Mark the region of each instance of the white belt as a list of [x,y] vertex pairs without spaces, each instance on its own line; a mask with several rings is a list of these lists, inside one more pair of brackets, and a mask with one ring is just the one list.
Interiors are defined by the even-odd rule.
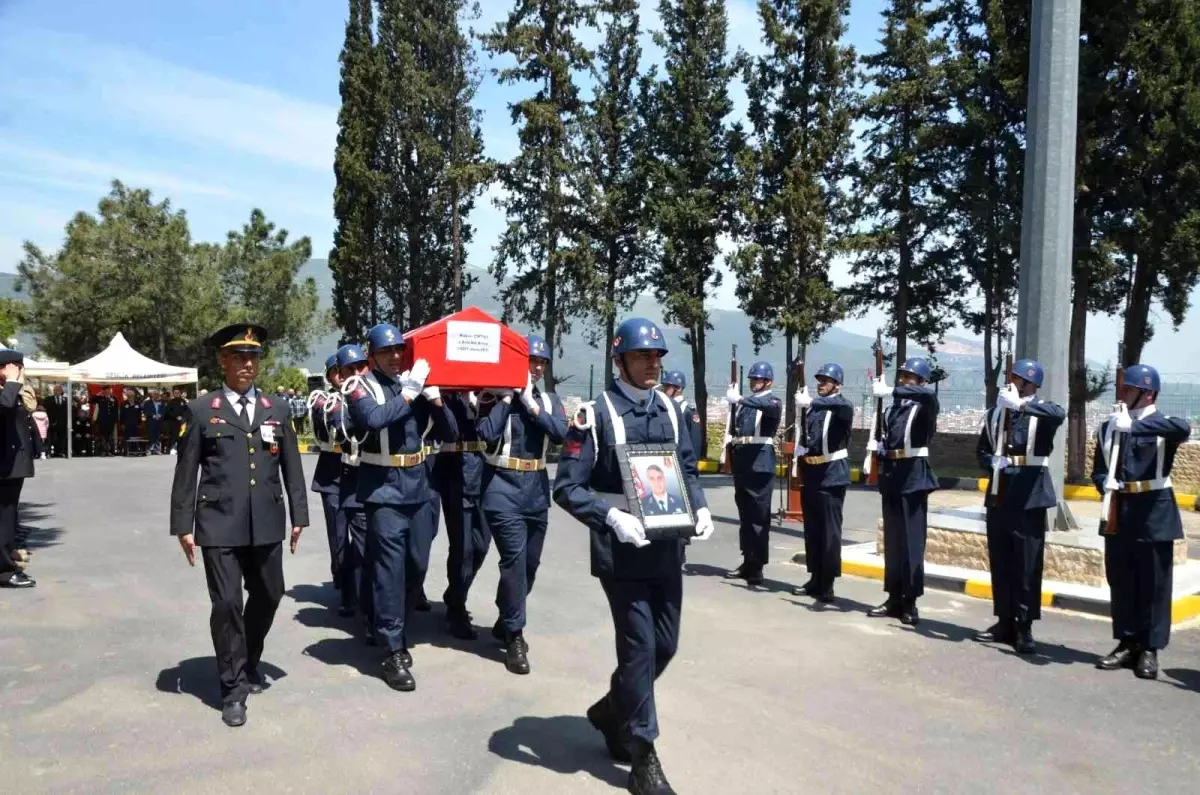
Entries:
[[1010,466],[1021,467],[1045,467],[1049,465],[1049,456],[1009,456],[1009,462]]
[[410,468],[423,463],[426,458],[425,449],[416,452],[386,455],[379,453],[359,451],[359,459],[361,463],[384,467]]
[[918,458],[927,458],[929,454],[928,446],[919,448],[912,448],[908,450],[886,450],[884,457],[888,460],[896,460]]
[[841,449],[825,455],[805,456],[801,460],[807,465],[820,465],[848,458],[848,449]]
[[732,440],[732,444],[737,445],[760,444],[774,444],[774,437],[754,436],[744,436],[742,437],[734,437]]
[[1134,494],[1167,489],[1173,487],[1170,476],[1156,479],[1122,483],[1121,493],[1126,494]]

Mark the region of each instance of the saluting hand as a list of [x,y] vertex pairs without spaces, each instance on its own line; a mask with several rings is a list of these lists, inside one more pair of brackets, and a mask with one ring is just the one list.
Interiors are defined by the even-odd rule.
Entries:
[[177,537],[190,566],[195,567],[196,546],[193,534],[184,534]]
[[302,527],[298,526],[293,526],[291,531],[290,544],[290,550],[292,554],[295,554],[302,531]]

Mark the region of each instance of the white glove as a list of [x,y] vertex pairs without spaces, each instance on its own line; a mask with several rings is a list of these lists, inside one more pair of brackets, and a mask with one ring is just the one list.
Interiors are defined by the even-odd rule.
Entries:
[[467,395],[468,403],[472,409],[476,409],[478,406],[478,397],[474,391],[470,391]]
[[808,409],[813,403],[813,399],[810,395],[806,386],[796,393],[794,400],[795,405],[797,409]]
[[400,375],[400,380],[405,392],[412,390],[419,394],[424,387],[425,383],[430,371],[427,361],[423,359],[418,359],[410,370]]
[[533,387],[531,375],[527,377],[527,383],[524,389],[520,391],[520,401],[531,414],[537,414],[538,406],[533,394]]
[[733,439],[732,435],[727,433],[723,437],[722,448],[726,447],[731,444]]
[[801,446],[796,446],[794,453],[794,457],[798,458],[806,456],[808,452],[808,448]]
[[1122,481],[1116,480],[1110,476],[1105,480],[1104,488],[1106,491],[1113,492],[1120,491],[1124,485]]
[[696,534],[694,537],[699,540],[707,540],[712,536],[715,531],[715,527],[709,508],[701,508],[696,511]]
[[1132,418],[1126,406],[1123,402],[1115,412],[1110,416],[1115,424],[1116,431],[1129,432],[1132,428]]
[[611,507],[606,516],[606,524],[610,527],[621,542],[628,543],[640,548],[650,544],[646,537],[644,528],[640,520],[628,513]]
[[726,400],[733,405],[741,401],[741,396],[737,384],[730,384],[726,393]]
[[893,390],[886,382],[881,374],[873,383],[872,388],[872,395],[876,398],[885,398],[893,395]]
[[1008,468],[1010,462],[1006,456],[992,456],[992,465],[994,469],[1004,470]]
[[413,384],[411,380],[411,370],[406,370],[400,374],[398,381],[402,388],[401,392],[402,396],[409,401],[415,400],[421,391],[422,386]]
[[997,405],[1000,408],[1019,411],[1029,399],[1022,398],[1013,384],[1008,384],[1003,391],[998,394]]
[[440,390],[437,386],[428,386],[422,390],[421,394],[430,402],[440,399],[441,395]]

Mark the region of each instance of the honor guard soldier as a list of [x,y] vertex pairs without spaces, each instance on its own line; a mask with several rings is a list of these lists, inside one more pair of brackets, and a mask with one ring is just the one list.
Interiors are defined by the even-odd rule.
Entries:
[[920,620],[915,600],[924,593],[923,565],[927,531],[927,506],[929,493],[937,488],[937,480],[928,461],[928,444],[935,431],[939,407],[934,390],[927,385],[932,372],[928,359],[918,357],[905,360],[899,370],[896,388],[888,387],[882,372],[873,385],[873,395],[877,398],[893,397],[894,401],[883,417],[881,444],[875,449],[879,468],[878,488],[882,498],[882,514],[884,527],[885,567],[884,589],[889,596],[884,603],[868,611],[870,617],[898,617],[905,625],[915,625]]
[[436,425],[438,439],[458,440],[453,416],[444,409],[437,387],[424,387],[430,366],[423,360],[417,360],[410,371],[402,371],[404,339],[395,325],[383,323],[368,332],[372,370],[367,376],[349,379],[344,386],[355,432],[370,431],[360,446],[356,497],[365,505],[367,524],[367,556],[372,567],[374,635],[387,651],[382,673],[387,684],[395,690],[412,691],[416,687],[405,631],[408,610],[413,607],[427,570],[434,529],[428,525],[430,490],[424,440],[429,424]]
[[1043,383],[1044,369],[1035,359],[1021,359],[1011,369],[1012,382],[999,394],[996,407],[987,413],[975,452],[980,465],[997,483],[988,482],[986,521],[995,624],[974,636],[978,642],[1010,643],[1019,654],[1032,654],[1036,649],[1031,630],[1032,622],[1040,618],[1042,575],[1048,510],[1058,503],[1048,466],[1056,432],[1067,416],[1063,407],[1035,396]]
[[499,615],[492,634],[506,645],[505,666],[512,674],[529,674],[528,647],[524,637],[527,596],[532,590],[544,543],[550,504],[550,485],[545,463],[548,446],[562,444],[567,430],[566,414],[557,395],[536,389],[552,354],[544,338],[529,334],[529,373],[525,387],[516,393],[506,390],[496,392],[497,401],[477,422],[478,436],[488,445],[482,484],[482,502],[485,518],[499,554],[500,579],[496,599]]
[[[177,537],[190,566],[195,564],[196,548],[200,547],[212,607],[210,624],[223,700],[222,719],[229,727],[245,724],[247,694],[261,692],[264,683],[258,670],[266,637],[284,591],[282,548],[287,526],[283,500],[285,491],[292,520],[290,547],[294,554],[303,528],[309,524],[304,477],[297,441],[289,421],[289,407],[259,394],[254,385],[266,332],[260,326],[239,324],[226,327],[209,338],[218,351],[225,384],[218,393],[191,401],[179,447],[171,496],[171,534]],[[248,596],[243,609],[243,582]]]
[[1137,678],[1157,679],[1157,652],[1168,645],[1171,622],[1174,542],[1184,537],[1179,509],[1176,504],[1170,476],[1177,449],[1191,436],[1188,420],[1167,416],[1157,410],[1156,399],[1161,389],[1160,375],[1152,366],[1136,364],[1126,368],[1118,408],[1099,428],[1092,477],[1097,489],[1112,492],[1116,523],[1113,534],[1104,534],[1106,575],[1110,587],[1113,634],[1119,645],[1096,664],[1099,669],[1133,668]]
[[447,587],[442,599],[447,608],[446,627],[448,634],[464,640],[475,640],[478,636],[467,608],[468,594],[474,579],[482,565],[490,545],[490,537],[481,502],[485,444],[479,437],[476,428],[478,417],[478,401],[474,393],[453,392],[442,395],[445,405],[454,416],[459,432],[459,441],[442,443],[433,471],[435,486],[441,495],[448,538]]
[[29,416],[21,396],[24,379],[23,353],[10,349],[0,349],[0,427],[0,588],[31,588],[36,586],[35,580],[24,573],[25,556],[19,551],[20,545],[17,540],[19,499],[25,479],[34,477],[34,463]]
[[316,390],[309,394],[307,401],[314,438],[319,451],[311,486],[312,491],[320,495],[326,526],[330,555],[331,576],[335,586],[341,593],[340,614],[344,616],[354,615],[357,596],[350,590],[343,590],[342,578],[347,544],[347,532],[345,514],[340,508],[340,483],[342,464],[340,448],[344,440],[338,415],[343,407],[340,389],[343,380],[338,369],[337,353],[327,357],[325,364],[325,377],[332,391]]
[[[367,433],[356,434],[344,398],[342,404],[328,416],[328,421],[334,430],[333,435],[341,440],[339,445],[341,468],[339,478],[339,509],[346,526],[346,543],[342,570],[339,577],[343,606],[347,605],[351,596],[364,620],[368,645],[375,645],[373,599],[373,584],[371,566],[367,558],[367,526],[365,509],[357,494],[359,458],[359,448]],[[353,376],[365,377],[370,371],[367,356],[359,345],[348,344],[340,347],[337,353],[337,364],[342,386]]]
[[840,393],[845,374],[841,366],[832,363],[821,366],[816,375],[818,397],[812,398],[806,385],[795,395],[796,410],[807,409],[807,417],[799,448],[795,452],[802,476],[801,499],[803,513],[806,566],[811,579],[793,592],[797,595],[814,596],[821,604],[834,601],[834,580],[841,575],[841,551],[843,508],[846,489],[850,482],[848,450],[854,416],[853,405]]
[[763,568],[769,561],[769,532],[771,520],[770,504],[777,466],[774,439],[782,414],[782,402],[770,393],[774,370],[768,362],[753,363],[748,374],[752,395],[743,399],[736,384],[731,384],[726,395],[733,416],[731,438],[725,441],[733,445],[732,470],[734,479],[735,499],[740,521],[739,538],[743,561],[741,565],[724,576],[731,579],[744,579],[750,586],[763,583]]
[[635,318],[624,321],[617,329],[611,349],[619,377],[595,404],[584,404],[568,430],[554,485],[555,501],[590,529],[591,573],[598,577],[608,600],[616,632],[617,664],[606,695],[586,711],[590,723],[603,734],[611,756],[618,761],[633,762],[627,789],[637,795],[672,795],[674,791],[667,782],[653,745],[659,733],[653,686],[677,650],[682,600],[682,543],[677,540],[648,540],[645,529],[626,501],[618,452],[626,444],[664,443],[675,447],[684,484],[696,514],[696,539],[709,539],[715,529],[698,480],[695,456],[690,437],[682,431],[682,418],[677,405],[654,388],[667,347],[660,328],[650,320]]

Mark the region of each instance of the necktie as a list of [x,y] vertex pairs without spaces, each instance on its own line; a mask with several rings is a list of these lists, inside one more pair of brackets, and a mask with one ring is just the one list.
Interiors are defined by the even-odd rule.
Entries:
[[666,503],[664,500],[659,500],[660,510],[664,512],[667,510]]
[[239,413],[243,416],[248,417],[248,412],[247,408],[249,404],[248,398],[244,395],[240,397],[238,403],[239,407]]

